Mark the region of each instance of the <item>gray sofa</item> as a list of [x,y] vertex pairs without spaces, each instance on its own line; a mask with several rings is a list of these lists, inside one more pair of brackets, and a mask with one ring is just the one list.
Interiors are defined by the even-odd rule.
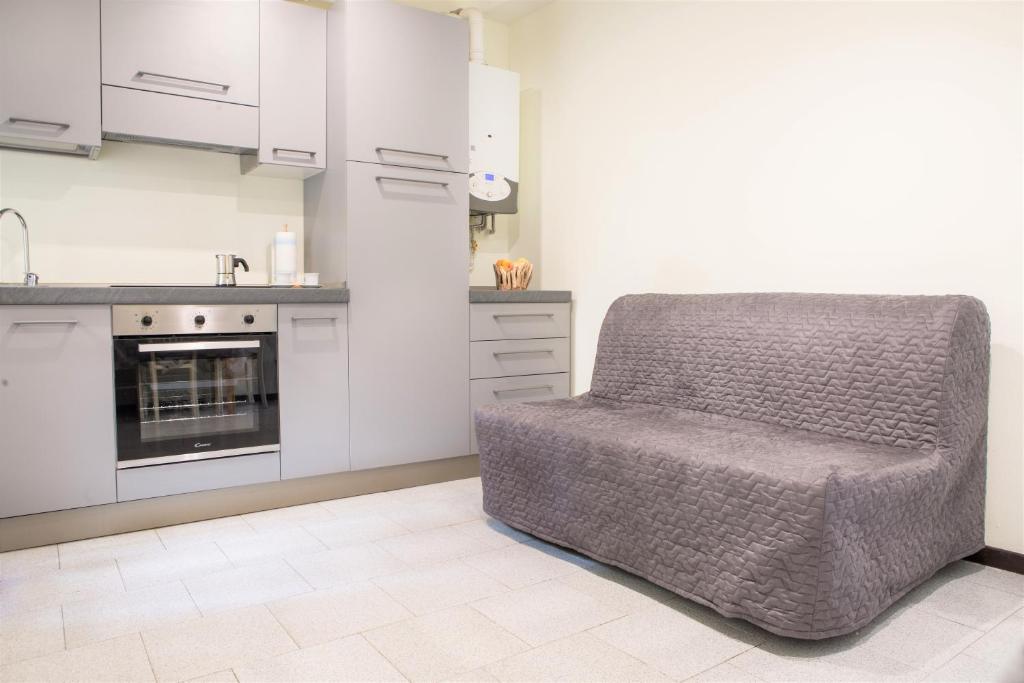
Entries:
[[982,302],[966,296],[876,296],[794,294],[626,295],[613,303],[602,325],[590,392],[572,399],[486,406],[475,413],[486,512],[509,525],[627,570],[730,617],[740,617],[780,635],[814,640],[856,631],[945,564],[981,549],[983,539],[990,322]]

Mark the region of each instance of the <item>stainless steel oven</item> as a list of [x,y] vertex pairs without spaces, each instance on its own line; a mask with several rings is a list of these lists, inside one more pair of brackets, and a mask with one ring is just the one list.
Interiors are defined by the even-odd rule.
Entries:
[[142,306],[114,305],[113,310],[115,386],[118,462],[119,469],[186,461],[279,451],[279,430],[277,352],[277,310],[275,305]]

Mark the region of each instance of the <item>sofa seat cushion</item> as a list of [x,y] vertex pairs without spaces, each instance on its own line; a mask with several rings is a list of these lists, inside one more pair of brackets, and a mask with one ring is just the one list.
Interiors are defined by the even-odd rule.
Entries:
[[935,568],[945,563],[949,545],[961,544],[963,555],[974,550],[975,539],[944,538],[935,544],[935,516],[959,513],[943,507],[955,483],[935,451],[899,448],[693,410],[584,397],[538,403],[485,406],[476,412],[486,512],[509,524],[625,569],[730,616],[739,616],[779,634],[808,638],[827,637],[855,629],[922,580],[918,554],[935,554]]

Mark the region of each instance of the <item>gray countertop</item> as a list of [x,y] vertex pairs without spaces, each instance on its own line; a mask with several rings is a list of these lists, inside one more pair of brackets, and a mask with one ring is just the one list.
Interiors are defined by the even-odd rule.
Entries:
[[[62,284],[31,287],[16,285],[0,285],[0,305],[27,305],[198,304],[348,303],[350,291],[345,287],[327,286],[316,288],[286,288],[258,286],[218,287],[190,285],[114,286],[95,284]],[[560,290],[538,290],[498,291],[491,287],[469,287],[469,303],[567,303],[572,301],[572,292]]]

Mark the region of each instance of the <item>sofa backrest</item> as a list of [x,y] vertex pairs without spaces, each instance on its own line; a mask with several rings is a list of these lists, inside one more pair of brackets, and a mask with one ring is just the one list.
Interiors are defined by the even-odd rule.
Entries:
[[[989,322],[982,303],[966,296],[885,296],[769,293],[693,295],[648,294],[623,296],[611,305],[601,330],[590,395],[600,398],[689,409],[765,422],[898,447],[958,446],[984,432],[987,406]],[[969,418],[971,426],[956,423]]]

